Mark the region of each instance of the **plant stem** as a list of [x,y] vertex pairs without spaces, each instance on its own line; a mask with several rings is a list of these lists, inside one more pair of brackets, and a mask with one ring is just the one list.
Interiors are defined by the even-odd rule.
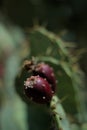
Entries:
[[57,123],[59,127],[59,129],[64,130],[70,130],[70,124],[67,118],[64,110],[61,104],[60,105],[60,101],[58,97],[57,96],[53,96],[51,103],[51,107],[50,105],[52,112],[53,113],[55,114],[55,118]]

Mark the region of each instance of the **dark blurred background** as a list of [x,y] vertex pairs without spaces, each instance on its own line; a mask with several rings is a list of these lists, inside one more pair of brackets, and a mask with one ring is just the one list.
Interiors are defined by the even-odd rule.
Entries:
[[[24,29],[33,25],[34,21],[34,20],[38,20],[40,25],[46,24],[46,26],[48,29],[57,33],[63,30],[68,29],[68,33],[64,39],[68,41],[76,41],[78,47],[81,48],[86,48],[87,46],[87,8],[87,0],[1,0],[0,3],[0,7],[2,12],[7,16],[8,16],[11,21],[15,24],[23,28]],[[80,60],[81,67],[86,74],[87,74],[87,53],[85,53]]]

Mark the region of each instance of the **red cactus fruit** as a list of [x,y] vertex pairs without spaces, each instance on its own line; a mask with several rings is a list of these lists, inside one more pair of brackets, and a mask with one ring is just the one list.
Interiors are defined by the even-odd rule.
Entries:
[[51,101],[52,95],[52,91],[49,84],[46,80],[39,76],[30,76],[32,77],[28,78],[27,79],[24,83],[24,91],[26,96],[33,101],[35,101],[35,102],[43,104],[44,103],[45,104]]
[[55,92],[56,84],[56,79],[54,73],[53,68],[51,67],[47,64],[43,63],[39,63],[38,66],[37,64],[33,71],[34,75],[38,75],[44,78],[46,78],[50,85],[53,93]]

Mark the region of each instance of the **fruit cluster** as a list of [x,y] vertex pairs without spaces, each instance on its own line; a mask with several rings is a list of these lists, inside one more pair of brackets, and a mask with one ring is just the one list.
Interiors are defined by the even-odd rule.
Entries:
[[26,79],[28,80],[24,81],[24,92],[27,97],[33,101],[35,101],[37,103],[43,103],[45,104],[50,102],[52,97],[55,92],[56,86],[56,81],[54,73],[53,68],[51,67],[47,64],[43,63],[39,63],[35,64],[31,61],[26,61],[24,65],[24,67],[28,72],[30,71],[32,72],[32,76]]

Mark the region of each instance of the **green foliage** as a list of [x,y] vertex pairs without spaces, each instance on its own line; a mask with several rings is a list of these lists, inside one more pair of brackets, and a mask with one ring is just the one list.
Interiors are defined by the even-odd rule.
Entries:
[[72,83],[72,78],[71,80],[72,72],[72,66],[73,68],[71,61],[70,54],[69,56],[69,51],[65,48],[65,44],[58,36],[54,34],[49,32],[43,28],[42,28],[39,27],[34,30],[31,31],[29,35],[30,44],[31,52],[31,56],[35,56],[37,60],[42,61],[49,62],[54,68],[56,75],[56,79],[58,80],[58,84],[57,93],[60,97],[61,98],[65,98],[63,97],[68,96],[66,100],[63,103],[64,107],[67,112],[67,113],[71,113],[73,114],[77,112],[75,97],[75,92]]
[[54,110],[53,111],[54,113],[58,112],[60,112],[55,115],[55,116],[60,129],[66,130],[70,130],[70,125],[64,110],[62,106],[60,101],[57,96],[53,96],[53,98],[51,102],[51,106],[55,106]]
[[[4,23],[0,22],[0,64],[4,65],[3,66],[4,71],[3,72],[3,77],[0,77],[0,97],[1,95],[0,104],[0,126],[1,130],[23,130],[28,129],[27,124],[27,114],[26,107],[25,103],[22,102],[20,98],[17,94],[15,90],[14,84],[15,78],[19,70],[20,63],[23,57],[24,59],[25,55],[24,50],[24,45],[23,45],[25,40],[23,32],[18,27],[14,27],[10,25],[6,26],[5,25]],[[27,51],[26,54],[28,54]],[[23,55],[20,54],[23,53]]]
[[[31,52],[29,56],[30,59],[33,55],[35,57],[37,61],[43,61],[48,63],[52,65],[55,71],[56,77],[58,81],[57,86],[57,93],[56,93],[60,98],[62,102],[63,97],[64,98],[66,98],[62,103],[64,108],[68,115],[69,114],[73,119],[73,115],[78,121],[87,121],[86,113],[85,98],[82,92],[82,91],[81,87],[84,85],[83,80],[84,75],[81,71],[78,64],[78,57],[74,57],[66,47],[67,47],[66,42],[62,41],[59,36],[55,35],[55,34],[48,31],[44,28],[36,26],[29,32],[29,39],[31,51]],[[72,49],[72,45],[68,47]]]
[[[31,75],[23,70],[20,73],[21,68],[20,65],[25,58],[30,59],[34,57],[36,61],[42,61],[49,63],[54,69],[56,76],[57,81],[58,79],[56,94],[60,99],[60,103],[58,105],[57,103],[56,111],[54,111],[64,116],[64,120],[60,121],[58,115],[56,115],[59,126],[65,130],[68,128],[69,123],[67,119],[67,113],[72,119],[72,116],[77,119],[77,122],[81,121],[81,122],[85,121],[86,123],[86,111],[84,101],[84,97],[82,93],[81,88],[83,84],[82,79],[84,75],[79,68],[76,58],[74,58],[66,47],[66,43],[60,39],[60,37],[48,31],[44,28],[36,26],[27,33],[27,35],[29,39],[29,44],[26,44],[24,37],[20,32],[22,32],[17,28],[15,29],[11,27],[6,28],[3,24],[0,27],[2,31],[0,31],[1,36],[0,47],[0,57],[3,63],[4,60],[5,68],[4,66],[5,70],[4,76],[2,82],[1,91],[3,94],[1,98],[1,124],[2,130],[10,130],[12,129],[17,130],[21,129],[22,130],[28,130],[26,129],[35,130],[48,130],[53,129],[55,124],[55,120],[52,119],[52,116],[49,110],[50,110],[50,106],[42,105],[35,104],[25,99],[23,92],[23,87],[25,79]],[[72,130],[75,128],[77,130],[79,127],[75,121],[74,126],[70,125]],[[83,123],[82,126],[81,130],[85,130],[87,126],[87,125]],[[22,102],[17,94],[17,93],[21,96],[24,102]],[[4,52],[10,52],[9,55],[5,55],[8,54]],[[6,39],[4,39],[4,36],[6,36]],[[10,45],[10,51],[6,51],[9,50]],[[3,57],[1,58],[2,53]],[[16,92],[15,90],[14,88],[16,88]],[[26,102],[27,104],[23,103]],[[72,46],[69,47],[72,48]],[[5,45],[6,42],[6,47]]]

